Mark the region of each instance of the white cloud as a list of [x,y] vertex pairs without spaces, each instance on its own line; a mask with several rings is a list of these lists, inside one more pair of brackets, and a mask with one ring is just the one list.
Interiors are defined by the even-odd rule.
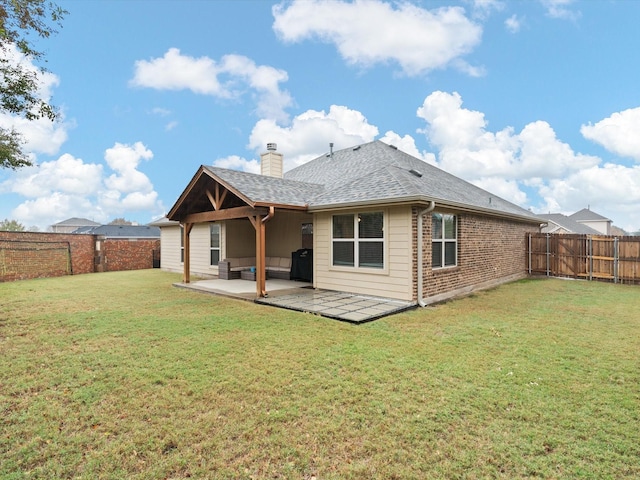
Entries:
[[640,161],[640,130],[640,107],[614,113],[610,116],[598,122],[594,125],[582,125],[580,131],[584,137],[601,145],[609,151],[617,155],[633,158],[637,161]]
[[329,143],[334,143],[334,150],[372,141],[378,133],[377,127],[370,125],[362,113],[343,106],[332,105],[328,113],[324,111],[309,110],[293,118],[289,126],[284,127],[271,120],[264,119],[257,122],[250,134],[249,147],[257,152],[264,151],[267,143],[277,143],[279,152],[284,153],[284,171],[289,170],[329,151]]
[[508,32],[512,33],[516,33],[520,31],[522,24],[522,23],[521,19],[515,14],[510,17],[506,19],[504,23],[506,28]]
[[545,8],[548,16],[552,18],[572,20],[575,20],[580,17],[581,13],[579,11],[570,9],[570,5],[574,3],[574,0],[540,0],[542,4]]
[[398,147],[398,149],[406,153],[433,165],[436,165],[436,159],[434,154],[426,151],[420,151],[415,144],[415,139],[409,135],[400,136],[400,135],[392,131],[387,131],[380,141]]
[[470,72],[479,73],[463,61],[462,57],[470,52],[480,43],[482,32],[481,26],[468,19],[461,7],[447,7],[431,10],[427,10],[406,2],[395,5],[378,0],[357,0],[352,2],[321,0],[295,0],[291,3],[282,3],[274,6],[272,10],[275,20],[272,28],[284,42],[296,42],[316,38],[324,42],[334,44],[342,56],[349,64],[365,67],[395,61],[406,75],[417,75],[436,69],[445,68],[452,65]]
[[292,105],[292,98],[288,92],[280,89],[280,84],[289,80],[286,72],[270,66],[258,65],[247,57],[239,55],[226,55],[218,62],[208,57],[195,58],[181,53],[178,48],[170,48],[163,57],[147,60],[136,60],[134,76],[130,82],[132,86],[152,88],[159,90],[190,90],[194,93],[225,99],[233,99],[241,97],[249,90],[256,99],[256,113],[260,116],[285,121],[289,118],[284,110]]
[[475,180],[497,176],[507,179],[524,180],[538,177],[549,178],[558,178],[574,171],[596,165],[600,162],[599,158],[575,153],[569,145],[558,140],[553,130],[548,123],[541,121],[533,122],[525,126],[521,133],[516,133],[511,126],[494,133],[487,130],[487,124],[483,113],[462,108],[462,99],[459,94],[436,91],[428,96],[416,113],[428,123],[424,132],[431,144],[439,149],[439,165],[446,170],[469,180]]
[[525,192],[521,190],[518,184],[515,180],[509,180],[497,177],[485,177],[473,181],[473,184],[502,198],[518,205],[526,205],[529,200]]
[[105,177],[105,166],[97,163],[89,163],[65,153],[56,160],[44,162],[37,166],[20,169],[0,185],[0,191],[14,193],[28,198],[12,211],[12,216],[24,224],[36,225],[43,229],[52,223],[74,216],[90,218],[102,222],[114,217],[126,217],[128,213],[151,211],[157,216],[164,212],[164,207],[158,199],[158,195],[148,177],[137,168],[142,160],[150,160],[154,154],[140,142],[130,145],[117,143],[105,151],[105,160],[108,166],[114,173]]
[[501,0],[472,0],[473,12],[475,17],[482,19],[486,19],[495,11],[500,11],[504,9],[505,3]]
[[227,157],[218,159],[213,162],[213,165],[217,167],[259,174],[261,172],[260,167],[260,162],[254,159],[250,160],[234,155]]
[[[640,166],[627,167],[623,165],[608,163],[601,166],[596,166],[576,172],[562,179],[554,179],[541,186],[539,191],[550,210],[561,210],[571,213],[590,205],[591,209],[613,220],[615,224],[629,231],[637,231],[640,224],[640,212],[637,207],[640,202]],[[562,208],[552,208],[560,205]]]
[[[482,112],[465,109],[459,94],[437,91],[428,96],[416,114],[425,120],[426,128],[422,131],[430,142],[438,151],[438,166],[499,196],[526,208],[532,208],[538,212],[556,212],[570,214],[590,205],[593,210],[612,219],[617,225],[630,231],[637,230],[640,223],[640,212],[637,207],[640,202],[640,165],[632,167],[611,163],[603,164],[600,158],[575,152],[570,145],[559,140],[551,126],[545,121],[534,121],[528,124],[518,133],[510,126],[496,132],[488,131],[488,124]],[[624,132],[631,132],[638,112],[630,110],[612,116],[593,126],[583,128],[583,134],[599,141],[612,150],[630,155],[638,150],[632,134],[629,139]]]
[[13,178],[4,182],[2,186],[2,191],[7,191],[31,198],[50,196],[56,192],[67,195],[76,196],[90,195],[101,187],[102,165],[90,163],[84,163],[82,159],[75,158],[69,154],[64,154],[56,160],[43,163],[37,166],[23,168],[16,171]]

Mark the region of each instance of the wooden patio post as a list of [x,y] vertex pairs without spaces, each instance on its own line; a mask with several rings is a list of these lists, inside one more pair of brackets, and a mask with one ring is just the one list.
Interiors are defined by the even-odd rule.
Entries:
[[256,293],[258,297],[264,297],[266,294],[266,281],[265,258],[266,243],[265,226],[261,217],[256,215],[255,231],[256,229]]
[[190,283],[190,233],[193,227],[193,223],[185,223],[183,229],[184,258],[183,267],[183,283]]
[[265,223],[269,221],[275,214],[275,207],[269,207],[269,213],[263,218],[259,215],[248,217],[255,228],[256,234],[256,291],[257,297],[264,297],[267,295],[266,288],[266,262],[265,258],[266,254],[266,232]]

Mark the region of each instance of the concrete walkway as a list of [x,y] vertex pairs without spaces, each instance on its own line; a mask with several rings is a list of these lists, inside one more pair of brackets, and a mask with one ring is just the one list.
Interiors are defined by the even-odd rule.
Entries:
[[267,298],[256,298],[256,289],[254,281],[238,279],[230,280],[213,279],[198,281],[187,284],[178,283],[174,286],[220,295],[254,301],[260,304],[304,312],[312,313],[338,320],[357,324],[371,321],[416,307],[416,303],[385,298],[327,290],[313,289],[310,283],[274,279],[266,280]]

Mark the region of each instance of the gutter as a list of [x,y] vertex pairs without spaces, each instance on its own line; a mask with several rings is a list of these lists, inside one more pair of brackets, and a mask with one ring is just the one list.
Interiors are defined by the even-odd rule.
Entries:
[[435,201],[430,201],[430,205],[426,208],[418,212],[417,227],[417,246],[418,250],[417,255],[418,261],[417,270],[418,305],[425,308],[427,304],[423,296],[423,285],[424,281],[423,274],[423,248],[424,242],[423,233],[423,216],[428,213],[432,212],[435,208]]
[[490,216],[492,217],[505,218],[525,223],[540,224],[542,221],[533,214],[529,215],[523,215],[506,211],[481,207],[429,197],[422,195],[411,196],[370,200],[366,200],[319,205],[309,205],[308,210],[310,213],[314,212],[331,211],[361,207],[384,205],[399,205],[420,203],[427,202],[431,203],[437,201],[440,208],[449,208],[457,211]]

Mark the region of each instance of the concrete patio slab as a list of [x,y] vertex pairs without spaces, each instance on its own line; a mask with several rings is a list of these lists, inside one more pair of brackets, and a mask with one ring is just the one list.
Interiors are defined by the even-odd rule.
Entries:
[[353,294],[345,292],[315,289],[308,283],[288,280],[270,279],[266,281],[267,298],[256,298],[256,290],[255,281],[239,279],[230,280],[220,279],[208,279],[193,282],[188,284],[180,283],[173,284],[178,287],[240,299],[254,301],[259,304],[303,312],[307,312],[342,321],[357,324],[371,321],[416,307],[416,303],[380,297]]

